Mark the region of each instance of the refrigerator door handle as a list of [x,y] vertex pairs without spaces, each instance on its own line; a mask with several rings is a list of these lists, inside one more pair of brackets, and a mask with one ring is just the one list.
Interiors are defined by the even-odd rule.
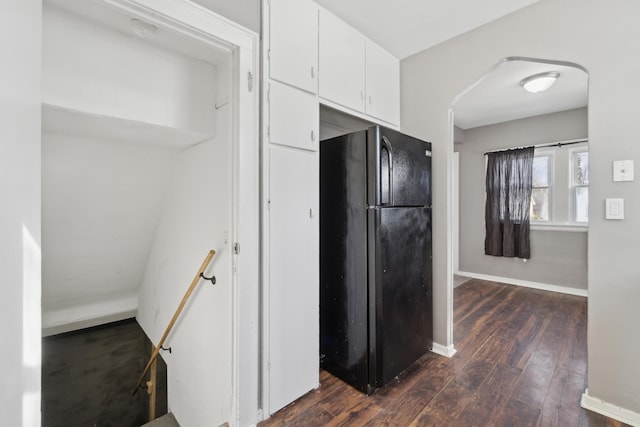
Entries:
[[[380,184],[381,196],[380,205],[393,205],[393,159],[392,148],[391,143],[387,137],[383,135],[381,138],[382,142],[382,147],[381,152],[386,150],[387,158],[387,172],[385,177],[382,170],[380,172]],[[386,179],[386,187],[382,184],[385,184],[382,180]],[[382,157],[380,162],[382,163]],[[386,189],[386,195],[385,192],[385,187]]]

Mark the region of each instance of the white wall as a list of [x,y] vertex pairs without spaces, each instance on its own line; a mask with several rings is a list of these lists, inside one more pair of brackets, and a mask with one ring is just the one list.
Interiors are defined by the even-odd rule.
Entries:
[[211,133],[215,132],[215,122],[210,119],[215,113],[215,66],[157,46],[148,41],[50,6],[45,6],[43,24],[43,102],[92,113],[178,128]]
[[120,319],[134,316],[137,306],[137,295],[159,219],[169,180],[172,174],[177,155],[177,151],[145,145],[136,145],[110,140],[101,140],[78,137],[72,135],[43,133],[42,148],[42,181],[43,273],[42,294],[43,328],[46,333],[54,333],[91,326],[111,320],[118,314]]
[[[40,425],[40,337],[40,120],[42,95],[41,86],[42,3],[31,0],[2,2],[0,9],[0,50],[3,56],[3,65],[0,71],[0,115],[2,122],[0,129],[0,192],[6,199],[0,212],[0,272],[4,281],[0,291],[0,303],[3,323],[2,334],[3,344],[7,346],[0,359],[6,371],[0,393],[0,407],[4,409],[3,423],[13,426],[32,427]],[[241,304],[242,317],[237,320],[242,331],[235,346],[240,349],[240,363],[243,367],[238,380],[238,417],[254,422],[258,416],[257,395],[258,340],[257,336],[258,278],[258,150],[257,135],[258,98],[256,90],[250,91],[244,86],[236,91],[235,127],[234,136],[238,143],[235,149],[240,164],[238,197],[240,208],[237,214],[242,223],[237,235],[246,245],[242,253],[241,290],[236,292]],[[145,7],[159,10],[158,15],[177,15],[190,22],[194,31],[212,32],[233,44],[236,64],[233,79],[239,82],[250,70],[255,75],[258,62],[257,36],[216,18],[208,19],[199,9],[188,6],[187,11],[175,1],[141,0]]]
[[138,291],[160,217],[161,210],[179,150],[214,134],[216,126],[217,66],[151,44],[144,40],[51,6],[45,6],[43,20],[43,99],[47,104],[43,119],[43,326],[45,334],[58,333],[130,317],[136,313]]
[[465,138],[465,134],[464,130],[455,126],[454,127],[454,143],[456,144],[460,143],[464,143]]
[[[587,138],[587,108],[550,114],[469,129],[464,132],[464,143],[456,144],[460,157],[460,271],[534,282],[542,284],[587,290],[587,232],[537,230],[533,227],[531,231],[531,257],[526,263],[516,258],[493,257],[484,254],[485,174],[485,152],[494,150],[576,139]],[[568,187],[568,152],[572,146],[567,146],[555,151],[555,161],[563,165],[558,170],[563,172],[562,176],[556,176],[557,188]],[[564,209],[568,210],[566,199]]]
[[[611,181],[612,160],[640,159],[640,130],[637,126],[637,96],[640,91],[640,81],[636,78],[640,71],[640,27],[637,23],[640,12],[640,2],[633,0],[604,1],[598,0],[542,0],[533,5],[404,60],[401,65],[402,97],[402,130],[433,142],[434,168],[434,285],[435,342],[444,345],[452,344],[450,286],[451,274],[449,233],[451,213],[450,172],[453,147],[450,111],[453,99],[504,58],[514,56],[570,61],[582,65],[589,73],[589,110],[590,170],[590,198],[588,250],[589,323],[588,328],[589,395],[640,414],[640,365],[636,362],[640,346],[637,329],[640,319],[637,303],[640,299],[640,271],[637,267],[640,251],[638,236],[640,232],[640,180],[619,184]],[[604,220],[604,199],[608,197],[624,197],[626,217],[623,221]]]
[[193,0],[197,3],[233,21],[238,23],[255,32],[260,32],[260,24],[261,4],[261,0],[236,0],[232,1],[224,0]]
[[[139,293],[138,321],[154,343],[158,342],[188,287],[209,250],[213,248],[216,252],[206,275],[216,275],[217,285],[201,280],[164,346],[172,348],[172,353],[163,352],[163,357],[167,363],[169,408],[183,426],[202,426],[219,425],[228,420],[231,407],[231,302],[232,278],[231,271],[230,164],[229,149],[224,141],[214,140],[185,151],[181,155],[173,176]],[[207,411],[194,411],[193,408],[207,408]]]
[[40,122],[41,4],[39,0],[4,1],[0,5],[0,54],[3,58],[0,74],[0,193],[3,199],[0,211],[0,261],[0,320],[2,324],[1,341],[5,349],[0,356],[0,364],[3,368],[3,383],[0,389],[0,407],[3,411],[3,425],[30,427],[40,426],[40,373],[41,369],[40,348]]
[[[205,275],[216,275],[217,284],[201,280],[164,345],[172,348],[172,353],[162,352],[168,371],[168,405],[181,425],[197,427],[215,426],[230,421],[232,389],[232,292],[234,285],[232,272],[233,206],[231,133],[228,106],[220,110],[217,119],[219,131],[218,137],[181,152],[172,174],[164,202],[160,209],[161,215],[139,291],[137,320],[154,343],[158,343],[184,294],[209,250],[214,249],[216,253]],[[228,80],[220,79],[220,92],[228,91]]]

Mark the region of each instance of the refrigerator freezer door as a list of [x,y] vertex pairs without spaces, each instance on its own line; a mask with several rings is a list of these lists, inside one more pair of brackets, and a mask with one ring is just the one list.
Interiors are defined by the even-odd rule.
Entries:
[[423,207],[411,208],[377,208],[369,210],[369,221],[370,233],[369,254],[370,325],[375,325],[370,334],[370,376],[375,387],[380,387],[388,382],[428,351],[432,346],[433,339],[432,330],[431,253],[431,209]]
[[367,141],[369,184],[368,190],[369,194],[368,203],[372,206],[431,206],[431,143],[417,139],[383,127],[376,126],[368,129]]

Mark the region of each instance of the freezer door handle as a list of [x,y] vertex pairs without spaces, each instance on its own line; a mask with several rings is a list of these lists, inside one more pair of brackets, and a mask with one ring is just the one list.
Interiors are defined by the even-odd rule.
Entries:
[[[380,162],[380,204],[385,205],[393,204],[393,156],[391,143],[387,137],[383,135],[381,138],[382,144]],[[386,159],[381,155],[386,152]]]

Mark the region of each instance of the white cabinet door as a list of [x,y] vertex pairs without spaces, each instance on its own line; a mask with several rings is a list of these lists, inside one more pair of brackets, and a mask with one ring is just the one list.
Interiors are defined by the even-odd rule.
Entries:
[[269,110],[269,127],[268,134],[269,142],[314,151],[318,149],[319,131],[319,106],[316,96],[271,80],[268,96]]
[[399,125],[400,117],[400,92],[399,61],[386,51],[371,41],[367,40],[366,45],[366,114],[395,125]]
[[319,96],[333,102],[360,112],[364,112],[364,106],[365,88],[364,84],[365,68],[365,39],[363,35],[326,10],[320,9],[319,61]]
[[270,0],[269,51],[269,77],[291,85],[316,94],[318,89],[318,6],[310,0]]
[[317,152],[310,152],[272,145],[269,150],[270,164],[269,201],[270,268],[269,275],[269,366],[269,412],[273,413],[319,385],[319,223],[318,219],[319,199],[319,156]]

